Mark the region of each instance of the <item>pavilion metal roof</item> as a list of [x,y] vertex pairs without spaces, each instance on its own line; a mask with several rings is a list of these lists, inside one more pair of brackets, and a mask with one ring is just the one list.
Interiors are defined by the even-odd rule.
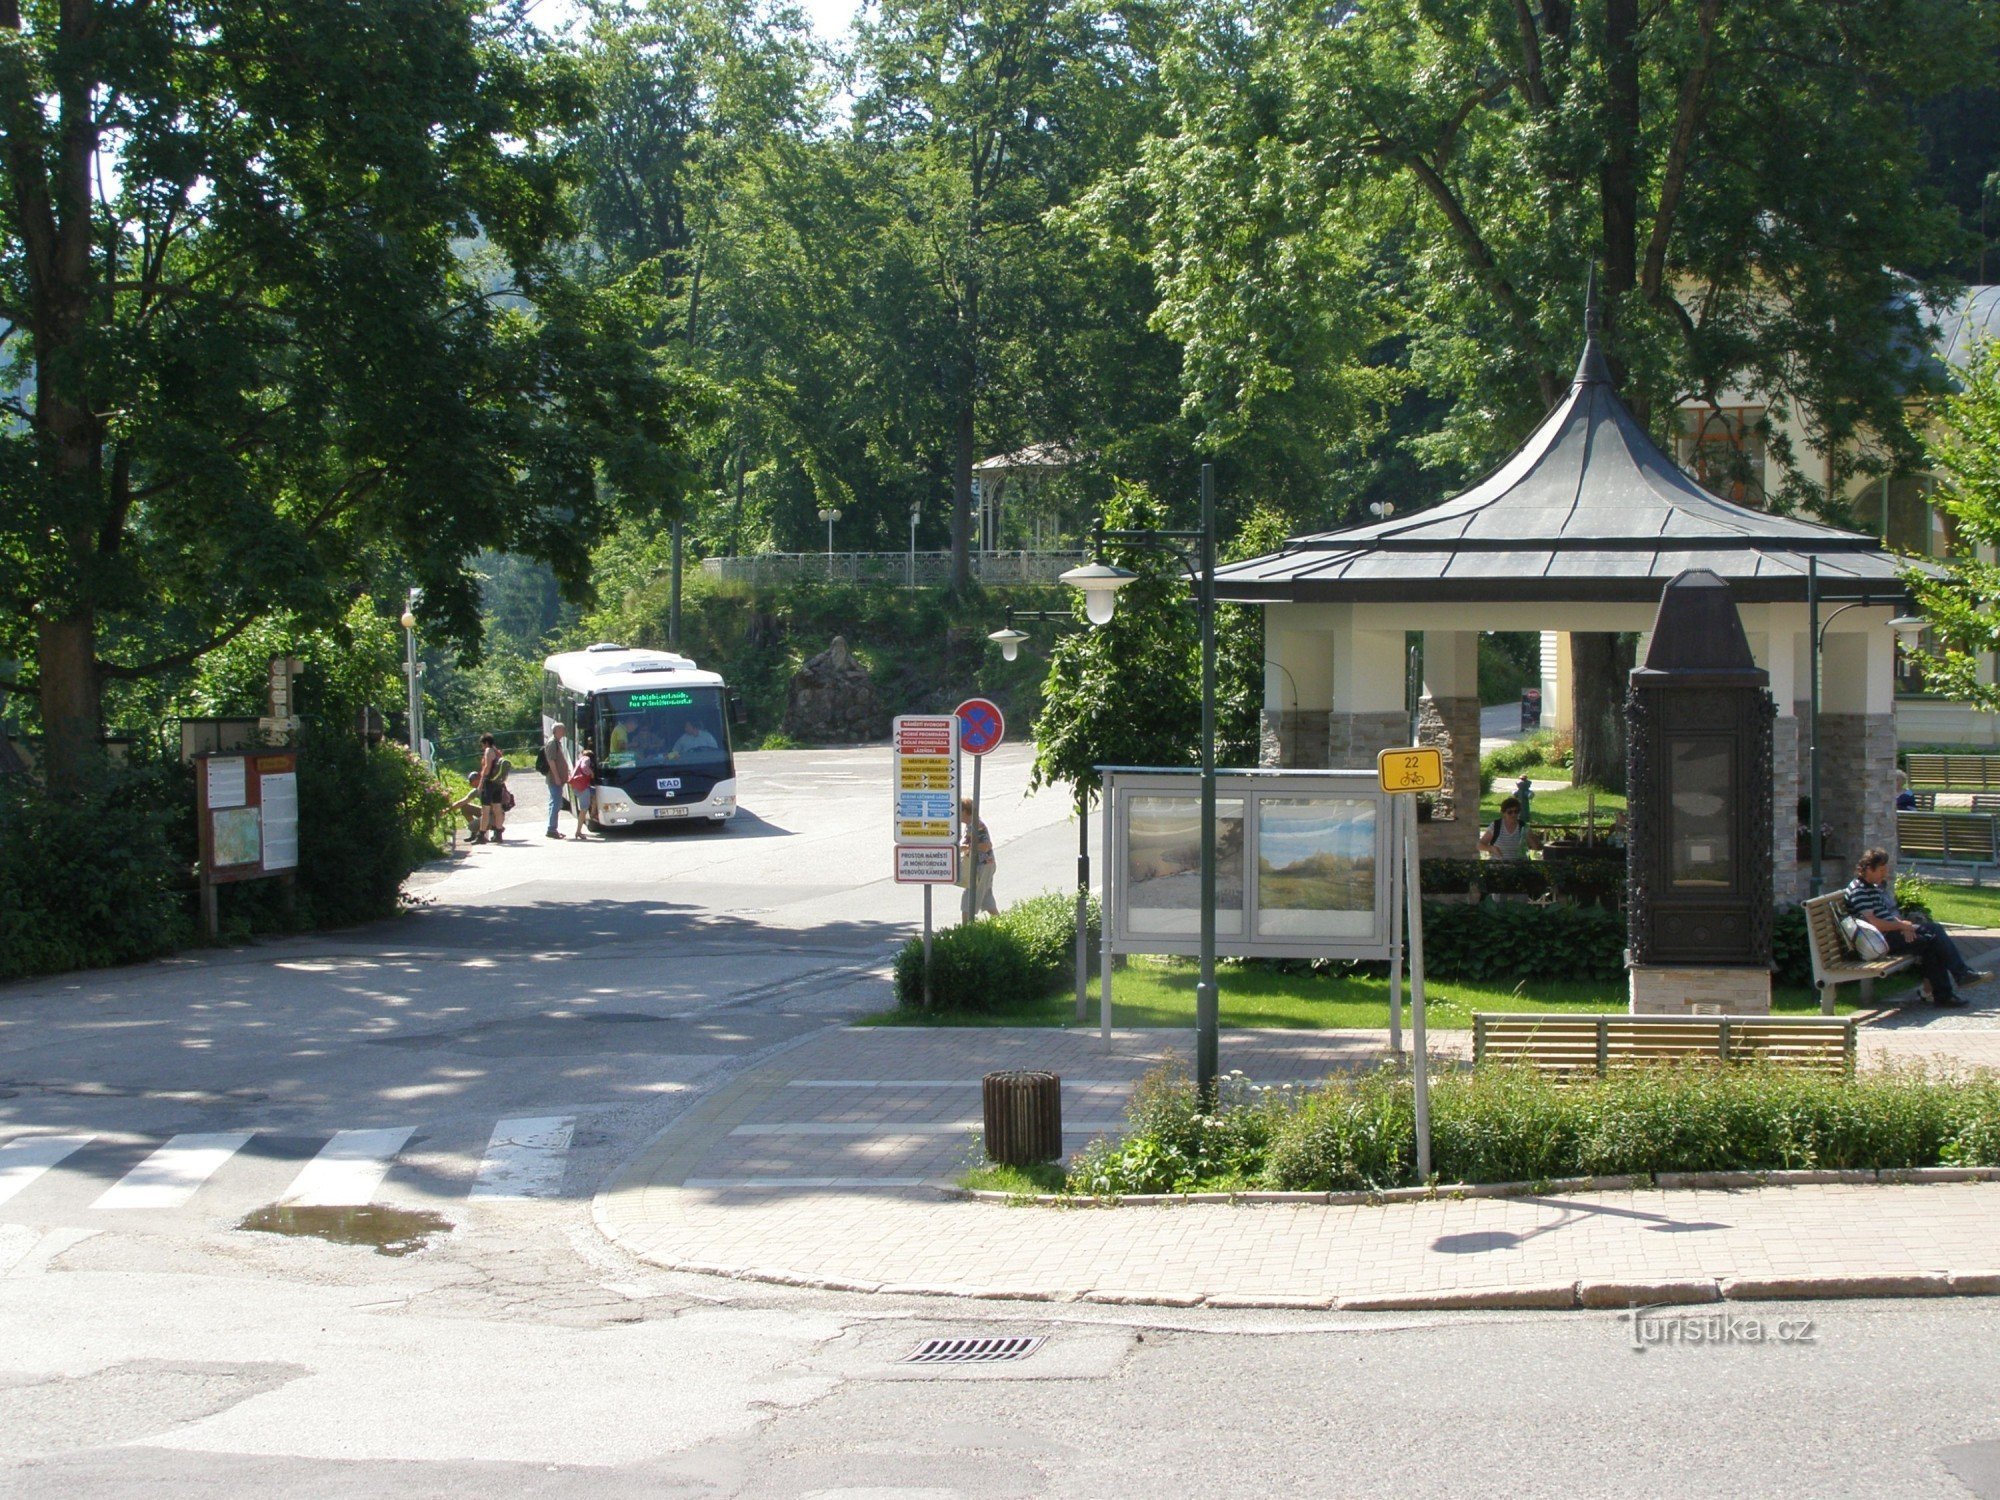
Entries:
[[1594,335],[1587,341],[1569,392],[1520,448],[1476,486],[1428,511],[1292,540],[1277,553],[1216,569],[1218,598],[1272,602],[1383,602],[1502,601],[1657,602],[1668,580],[1688,568],[1706,568],[1727,580],[1738,602],[1804,600],[1809,556],[1817,556],[1823,598],[1901,600],[1907,559],[1885,551],[1880,540],[1811,521],[1746,508],[1703,490],[1661,451],[1616,394]]

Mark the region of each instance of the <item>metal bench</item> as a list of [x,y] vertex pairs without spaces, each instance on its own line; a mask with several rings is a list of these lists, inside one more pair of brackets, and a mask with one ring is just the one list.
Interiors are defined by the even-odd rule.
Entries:
[[2000,838],[1996,838],[1996,815],[1991,812],[1902,812],[1897,813],[1898,847],[1905,862],[1965,867],[1972,871],[1973,884],[1978,887],[1984,868],[2000,867]]
[[1905,758],[1905,768],[1911,782],[1954,790],[2000,791],[2000,755],[1968,754],[1911,754]]
[[1528,1065],[1547,1073],[1605,1076],[1611,1069],[1700,1061],[1723,1063],[1757,1062],[1852,1075],[1856,1038],[1852,1018],[1749,1016],[1638,1016],[1615,1014],[1572,1016],[1537,1013],[1474,1013],[1474,1064]]
[[1806,917],[1813,978],[1823,1015],[1832,1016],[1839,984],[1860,983],[1862,1004],[1872,1004],[1874,980],[1915,967],[1913,955],[1891,955],[1878,960],[1863,960],[1849,951],[1840,931],[1839,919],[1849,914],[1844,893],[1834,892],[1806,900],[1802,905]]

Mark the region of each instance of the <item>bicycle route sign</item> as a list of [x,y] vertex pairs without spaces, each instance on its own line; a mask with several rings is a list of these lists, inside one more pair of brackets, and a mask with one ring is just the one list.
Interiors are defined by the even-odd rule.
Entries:
[[1004,741],[1005,723],[1001,709],[989,700],[981,698],[971,698],[959,704],[955,711],[960,727],[960,748],[970,755],[983,756]]

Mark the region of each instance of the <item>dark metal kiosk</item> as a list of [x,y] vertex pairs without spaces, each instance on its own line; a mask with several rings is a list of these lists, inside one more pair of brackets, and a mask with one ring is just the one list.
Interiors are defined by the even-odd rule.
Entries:
[[1770,1011],[1773,903],[1773,703],[1766,672],[1757,667],[1728,584],[1711,571],[1681,571],[1665,587],[1645,662],[1631,673],[1627,698],[1629,823],[1627,864],[1630,1007],[1633,1014],[1766,1014]]

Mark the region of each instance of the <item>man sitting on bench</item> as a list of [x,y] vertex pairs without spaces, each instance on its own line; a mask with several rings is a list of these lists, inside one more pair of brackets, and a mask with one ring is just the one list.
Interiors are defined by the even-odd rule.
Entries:
[[1922,971],[1924,997],[1936,1006],[1958,1008],[1968,1003],[1955,992],[1955,984],[1982,983],[1992,978],[1991,972],[1970,969],[1951,935],[1928,917],[1912,921],[1902,917],[1894,897],[1890,857],[1882,848],[1869,848],[1857,860],[1855,877],[1843,891],[1850,915],[1885,935],[1891,955],[1914,954]]

